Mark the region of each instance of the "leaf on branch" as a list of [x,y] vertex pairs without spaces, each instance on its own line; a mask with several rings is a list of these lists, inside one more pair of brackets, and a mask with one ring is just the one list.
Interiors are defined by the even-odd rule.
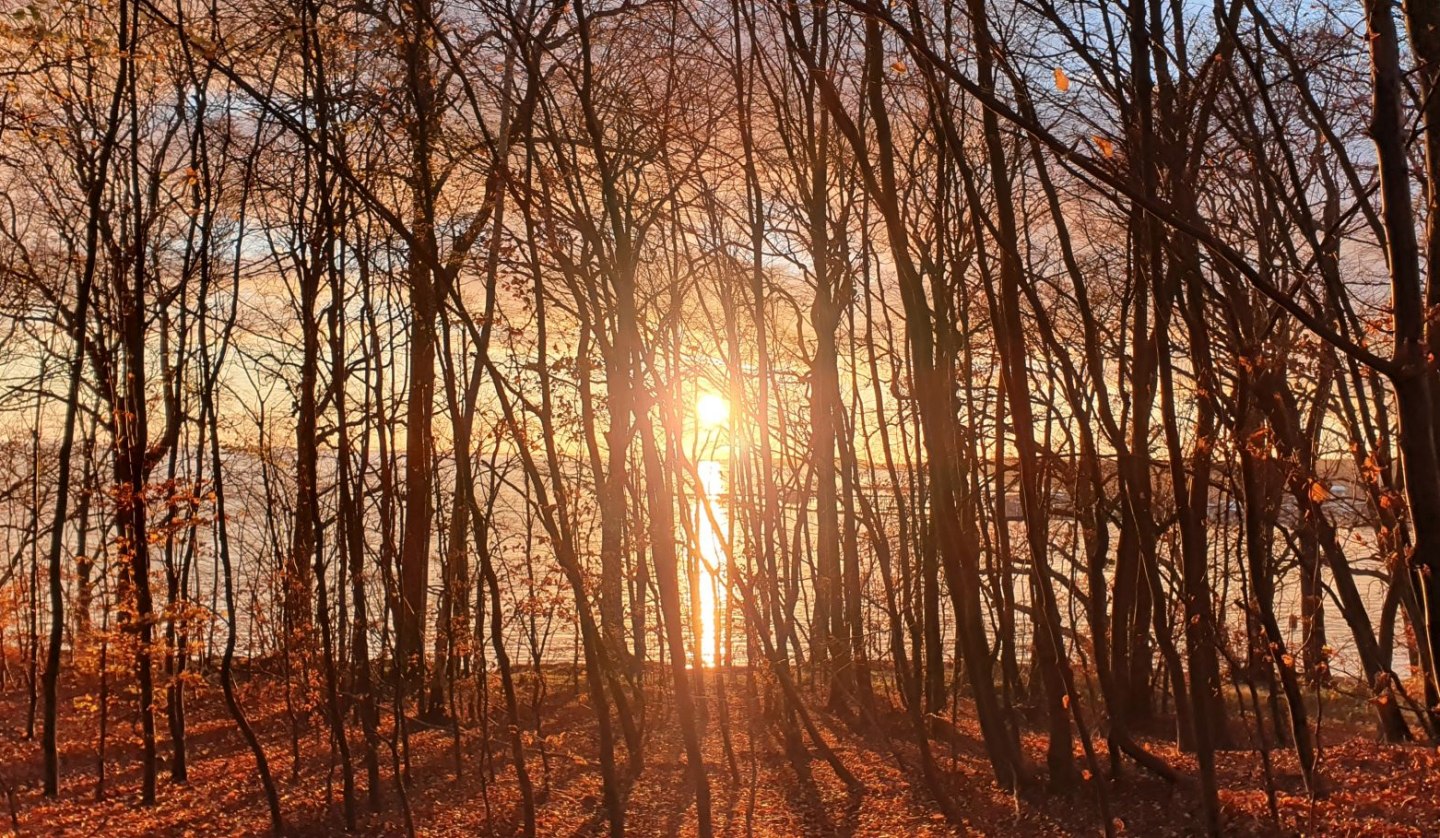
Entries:
[[1061,92],[1068,92],[1070,85],[1068,77],[1062,68],[1056,67],[1054,71],[1055,87]]

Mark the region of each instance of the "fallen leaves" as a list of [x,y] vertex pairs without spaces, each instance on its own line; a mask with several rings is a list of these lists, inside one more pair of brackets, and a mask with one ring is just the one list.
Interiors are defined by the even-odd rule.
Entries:
[[[1103,824],[1097,809],[1081,797],[1035,793],[1017,813],[1012,795],[994,784],[971,704],[962,699],[935,743],[936,762],[967,821],[952,825],[923,791],[923,779],[899,766],[893,756],[915,765],[915,746],[902,734],[885,752],[822,709],[824,699],[814,699],[816,724],[867,789],[857,797],[817,761],[803,783],[775,736],[772,719],[735,723],[732,744],[741,775],[738,784],[726,769],[725,745],[714,727],[702,741],[715,805],[760,838],[838,834],[917,837],[957,834],[1036,836],[1100,833]],[[189,785],[162,784],[159,805],[148,809],[131,806],[137,778],[134,745],[115,728],[109,744],[109,797],[100,803],[93,799],[93,717],[75,712],[75,699],[91,694],[76,684],[61,714],[62,794],[58,801],[43,800],[30,772],[38,771],[34,743],[22,740],[23,690],[0,697],[0,764],[16,795],[22,831],[123,836],[154,834],[263,835],[267,822],[249,753],[209,687],[197,686],[191,705],[191,779]],[[1361,731],[1326,721],[1325,775],[1335,793],[1314,802],[1303,792],[1293,751],[1272,750],[1282,833],[1315,829],[1328,834],[1440,835],[1440,799],[1427,793],[1429,780],[1440,768],[1440,753],[1425,745],[1378,745],[1370,736],[1368,716]],[[410,751],[414,780],[408,798],[420,834],[513,834],[518,787],[502,756],[507,740],[498,725],[490,728],[497,772],[481,793],[483,741],[478,727],[464,726],[460,732],[465,771],[455,777],[452,731],[439,727],[411,730]],[[541,834],[594,834],[601,798],[593,714],[567,689],[543,704],[543,736],[525,726],[532,778],[549,789],[537,812]],[[271,758],[277,761],[285,816],[308,834],[342,836],[338,781],[321,724],[303,729],[298,774],[289,776],[289,726],[276,685],[250,681],[242,697]],[[694,835],[696,827],[677,721],[662,714],[647,726],[646,767],[627,795],[627,825],[634,834]],[[1159,779],[1133,773],[1109,795],[1115,833],[1166,836],[1185,834],[1196,826],[1188,801]],[[1274,833],[1253,750],[1217,753],[1217,773],[1229,831],[1239,834]],[[404,831],[403,815],[387,772],[382,812],[362,817],[358,835],[389,835]],[[1145,746],[1187,775],[1195,775],[1194,754],[1179,752],[1168,739],[1145,738]],[[1044,764],[1046,739],[1040,730],[1025,728],[1021,743],[1033,764]],[[747,719],[742,696],[732,693],[731,720]],[[1107,773],[1081,768],[1085,783],[1106,782]],[[1105,740],[1096,739],[1100,766],[1109,764]]]

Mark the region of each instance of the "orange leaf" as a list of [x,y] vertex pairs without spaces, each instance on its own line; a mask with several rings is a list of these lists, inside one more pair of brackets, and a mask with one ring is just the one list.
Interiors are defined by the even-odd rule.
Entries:
[[1058,67],[1054,69],[1054,76],[1056,88],[1061,92],[1068,92],[1070,85],[1070,81],[1062,68]]
[[1097,147],[1105,158],[1113,158],[1114,154],[1113,144],[1107,139],[1096,134],[1092,139]]

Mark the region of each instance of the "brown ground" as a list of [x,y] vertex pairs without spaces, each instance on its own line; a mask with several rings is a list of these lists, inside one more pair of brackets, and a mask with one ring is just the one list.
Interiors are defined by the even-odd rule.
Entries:
[[[0,698],[0,780],[10,802],[5,824],[21,835],[244,835],[268,833],[268,820],[250,754],[227,715],[218,688],[201,684],[189,699],[190,781],[178,786],[162,768],[158,806],[138,807],[137,721],[130,694],[112,694],[106,798],[96,801],[96,692],[66,689],[61,714],[62,790],[57,802],[41,798],[39,744],[24,739],[28,699],[24,684],[12,680]],[[730,727],[739,777],[732,777],[724,752],[718,715],[710,717],[706,747],[717,835],[726,836],[928,836],[960,833],[942,820],[919,778],[915,749],[903,739],[909,727],[896,721],[892,736],[857,734],[842,720],[817,712],[817,720],[845,763],[865,784],[864,793],[850,794],[822,760],[812,759],[805,779],[780,747],[773,724],[734,696]],[[1440,760],[1433,746],[1380,746],[1354,726],[1322,732],[1329,794],[1314,802],[1304,793],[1292,754],[1274,753],[1283,834],[1440,835],[1440,796],[1433,792]],[[515,784],[503,739],[495,741],[494,778],[482,777],[482,735],[478,727],[461,730],[462,775],[456,779],[454,740],[450,729],[415,728],[412,735],[410,804],[418,833],[426,835],[515,835]],[[994,786],[975,727],[960,708],[958,741],[937,743],[934,749],[971,833],[995,835],[1100,835],[1102,824],[1093,779],[1080,791],[1054,794],[1037,788],[1011,796]],[[531,775],[541,796],[538,834],[548,837],[602,834],[592,713],[565,679],[552,683],[543,718],[549,781],[533,736],[527,749]],[[281,792],[286,822],[295,835],[342,834],[339,768],[331,766],[325,726],[317,715],[304,729],[297,775],[281,687],[269,680],[243,685],[243,702],[262,737]],[[628,793],[627,829],[637,836],[675,836],[695,834],[693,797],[684,781],[684,758],[669,700],[652,697],[643,771]],[[1130,835],[1184,835],[1196,831],[1195,792],[1137,772],[1127,763],[1122,780],[1104,782],[1119,833]],[[1239,749],[1219,754],[1222,797],[1229,833],[1267,835],[1278,832],[1268,814],[1258,753]],[[403,834],[404,822],[388,748],[382,752],[385,810],[373,815],[365,809],[357,727],[354,743],[363,835]],[[1162,742],[1147,740],[1152,749],[1192,775],[1193,761]],[[1036,765],[1043,765],[1042,737],[1026,739]],[[157,717],[162,754],[169,752],[163,712]]]

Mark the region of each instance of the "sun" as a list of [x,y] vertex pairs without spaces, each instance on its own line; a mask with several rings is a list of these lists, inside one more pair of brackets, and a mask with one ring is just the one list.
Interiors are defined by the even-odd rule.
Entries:
[[730,413],[730,406],[728,400],[722,395],[712,392],[700,394],[696,404],[696,413],[700,424],[705,427],[718,427],[727,423]]

